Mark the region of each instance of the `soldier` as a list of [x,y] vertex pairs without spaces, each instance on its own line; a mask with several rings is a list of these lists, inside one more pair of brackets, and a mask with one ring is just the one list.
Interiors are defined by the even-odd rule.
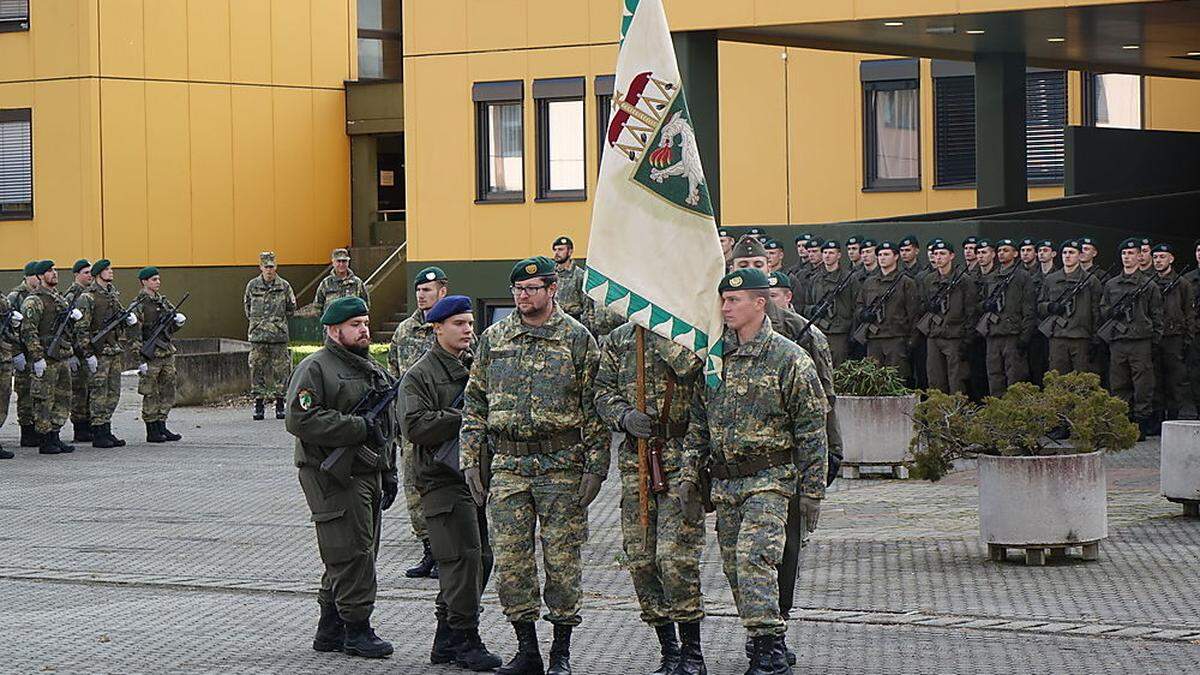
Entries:
[[1130,238],[1122,242],[1120,251],[1122,272],[1105,283],[1102,296],[1099,334],[1108,342],[1110,356],[1109,363],[1109,380],[1111,392],[1126,402],[1130,408],[1132,421],[1138,424],[1143,437],[1150,434],[1155,378],[1153,352],[1162,339],[1163,329],[1162,294],[1154,279],[1139,271],[1140,239]]
[[[698,675],[706,670],[700,643],[700,621],[704,616],[699,576],[700,553],[704,542],[703,509],[685,510],[680,471],[690,403],[695,386],[705,386],[700,381],[701,363],[694,355],[679,344],[646,330],[644,334],[645,411],[638,409],[637,333],[643,329],[628,323],[610,334],[602,343],[600,364],[596,380],[596,412],[610,429],[623,435],[617,459],[621,482],[621,524],[626,561],[641,608],[641,619],[655,630],[660,644],[661,660],[657,673]],[[651,478],[660,475],[662,488],[649,489],[649,525],[644,528],[640,520],[638,439],[645,439],[655,453],[661,474],[651,469]],[[676,625],[683,644],[676,638]]]
[[730,261],[731,253],[735,240],[728,228],[720,227],[718,230],[718,235],[727,271],[730,267]]
[[141,328],[133,331],[132,345],[134,352],[140,353],[139,380],[138,392],[143,396],[142,417],[147,429],[147,442],[154,443],[179,441],[182,436],[166,428],[166,421],[175,401],[177,375],[175,361],[176,348],[171,339],[172,335],[183,327],[186,319],[160,291],[162,282],[158,269],[149,265],[138,272],[140,287],[135,313]]
[[296,312],[296,299],[290,283],[278,276],[275,253],[263,251],[260,255],[260,275],[249,281],[244,292],[244,314],[248,321],[248,340],[250,344],[249,362],[254,400],[253,420],[263,420],[265,416],[265,399],[274,398],[276,419],[285,419],[284,396],[292,368],[291,354],[289,348],[289,332],[288,319]]
[[[407,371],[401,385],[404,401],[404,437],[408,440],[415,485],[419,486],[421,509],[431,514],[428,520],[428,535],[435,559],[439,562],[439,592],[435,601],[436,631],[430,659],[432,664],[451,663],[473,671],[493,670],[501,665],[501,658],[489,652],[479,636],[478,623],[481,596],[492,570],[493,560],[484,510],[476,505],[458,466],[458,444],[463,394],[468,379],[474,328],[471,299],[465,296],[445,296],[423,314],[434,333],[433,345]],[[448,455],[442,453],[443,448],[452,448]]]
[[774,239],[769,239],[763,244],[767,254],[769,272],[781,271],[784,255],[781,243]]
[[865,336],[867,357],[883,365],[897,368],[901,377],[907,379],[911,376],[909,352],[916,321],[920,317],[919,294],[914,281],[898,269],[899,261],[897,247],[891,241],[882,241],[875,247],[879,271],[866,279],[860,287],[856,301],[859,312],[858,321]]
[[753,268],[734,271],[721,280],[722,312],[725,320],[723,377],[717,388],[698,387],[692,405],[680,478],[686,507],[694,513],[699,509],[701,473],[706,472],[712,476],[712,499],[717,511],[717,534],[724,568],[744,627],[750,636],[750,673],[792,673],[786,661],[785,624],[779,605],[779,572],[786,536],[786,524],[782,516],[799,483],[807,530],[815,530],[826,485],[827,451],[824,433],[825,405],[815,367],[803,349],[774,332],[765,314],[769,302],[767,276]]
[[[909,234],[900,240],[897,248],[900,258],[900,270],[916,282],[916,288],[919,296],[921,276],[929,268],[920,262],[919,255],[919,241],[915,235]],[[927,346],[925,336],[914,330],[909,342],[909,348],[908,360],[911,370],[911,379],[914,386],[923,389],[928,386],[928,378],[926,370]],[[918,307],[916,316],[920,317],[920,311]]]
[[780,272],[775,272],[770,274],[768,278],[770,287],[770,299],[777,309],[791,311],[793,299],[793,293],[791,289],[792,280],[786,273]]
[[[1085,236],[1079,238],[1082,247],[1080,251],[1080,267],[1085,271],[1091,271],[1096,262],[1098,254],[1098,249],[1093,238]],[[1102,284],[1106,283],[1113,275],[1107,270],[1101,269],[1097,269],[1094,273]]]
[[[73,441],[79,443],[84,442],[89,443],[93,441],[89,416],[88,387],[91,375],[80,368],[84,357],[79,349],[79,340],[74,340],[75,352],[67,361],[72,383],[72,391],[70,415],[73,432]],[[86,259],[79,259],[71,266],[74,277],[72,284],[63,295],[68,304],[73,306],[82,293],[91,285],[93,277],[92,264]]]
[[73,356],[72,324],[81,317],[79,310],[72,307],[57,290],[59,276],[52,260],[43,260],[34,268],[39,280],[38,287],[26,297],[21,307],[23,318],[21,333],[26,355],[32,374],[30,390],[35,409],[35,431],[40,441],[39,454],[56,454],[73,452],[75,447],[62,442],[58,434],[68,418],[71,401],[71,379],[67,360]]
[[1027,237],[1020,240],[1018,248],[1018,253],[1021,265],[1035,282],[1037,282],[1037,275],[1041,272],[1037,251],[1037,244],[1033,238]]
[[931,257],[934,271],[923,277],[922,295],[929,318],[927,360],[927,369],[930,387],[949,393],[965,392],[969,374],[968,350],[974,334],[974,327],[978,317],[978,298],[975,282],[965,270],[956,266],[954,248],[946,241],[934,243]]
[[1161,427],[1162,421],[1179,419],[1181,410],[1190,405],[1187,388],[1186,343],[1195,332],[1193,307],[1195,303],[1195,295],[1191,284],[1185,281],[1173,267],[1175,259],[1172,246],[1164,242],[1151,249],[1155,280],[1162,295],[1162,318],[1163,328],[1161,342],[1154,351],[1156,370],[1155,410],[1157,416],[1155,430]]
[[333,269],[332,273],[322,280],[319,284],[316,291],[313,304],[319,313],[323,312],[333,300],[343,297],[359,297],[369,307],[370,301],[369,292],[365,284],[350,268],[350,254],[346,248],[336,248],[331,255]]
[[[370,332],[367,304],[360,298],[352,296],[332,299],[321,317],[326,333],[323,347],[304,359],[296,369],[289,386],[285,428],[296,438],[294,456],[300,484],[315,526],[318,548],[324,568],[318,595],[320,616],[312,647],[319,652],[343,651],[350,655],[381,659],[394,653],[392,645],[377,636],[370,623],[377,589],[376,562],[380,539],[381,512],[391,507],[399,490],[394,458],[390,450],[397,426],[395,404],[386,404],[395,381],[369,356]],[[363,400],[375,403],[369,407],[359,405]]]
[[[40,447],[41,441],[36,432],[33,400],[30,391],[32,376],[20,331],[15,334],[12,344],[13,352],[14,386],[17,398],[17,415],[20,428],[19,447]],[[25,300],[39,285],[39,278],[36,271],[40,261],[27,262],[23,269],[23,281],[8,293],[7,300],[11,308],[19,313]]]
[[[1048,363],[1049,345],[1047,336],[1039,331],[1034,331],[1028,353],[1028,362],[1031,381],[1038,386],[1042,385],[1044,376],[1048,369]],[[1036,242],[1036,253],[1037,259],[1035,280],[1037,280],[1036,289],[1038,296],[1049,275],[1055,272],[1057,268],[1057,249],[1052,241],[1044,239]],[[1038,314],[1035,310],[1035,322]]]
[[873,239],[867,238],[862,241],[860,248],[860,264],[858,272],[858,280],[860,284],[869,276],[878,271],[878,265],[876,255],[877,242]]
[[801,275],[809,269],[807,249],[808,241],[814,237],[810,234],[805,233],[795,237],[794,242],[796,248],[797,258],[796,264],[784,271],[793,279],[794,283],[799,282]]
[[92,427],[92,447],[105,449],[125,446],[126,442],[112,434],[111,419],[119,401],[124,351],[127,342],[126,331],[137,323],[136,314],[121,307],[119,293],[113,282],[114,272],[108,259],[100,259],[92,265],[93,282],[80,297],[79,307],[82,317],[77,325],[78,348],[82,354],[88,380],[89,417]]
[[1076,371],[1085,372],[1095,369],[1090,359],[1090,342],[1094,336],[1102,291],[1102,286],[1096,275],[1082,269],[1080,265],[1081,243],[1078,239],[1069,239],[1061,244],[1060,251],[1063,267],[1047,275],[1040,292],[1038,302],[1038,315],[1044,318],[1054,318],[1047,325],[1049,333],[1048,356],[1048,368],[1063,374]]
[[1042,239],[1037,244],[1037,257],[1041,274],[1043,278],[1055,271],[1058,267],[1056,259],[1058,255],[1058,251],[1055,247],[1054,242],[1048,239]]
[[1152,274],[1152,242],[1150,238],[1146,237],[1138,237],[1139,247],[1138,264],[1139,270],[1145,274]]
[[909,234],[899,240],[897,249],[900,257],[900,267],[901,271],[915,279],[917,274],[924,269],[919,260],[919,240],[915,235]]
[[976,251],[978,239],[976,236],[968,236],[962,242],[963,263],[968,270],[973,272],[978,264],[976,257]]
[[[425,314],[448,294],[448,279],[441,267],[431,266],[420,270],[414,278],[414,289],[417,309],[394,330],[387,358],[389,373],[398,380],[403,380],[408,370],[428,352],[435,342],[433,326],[425,319]],[[407,436],[402,435],[399,441],[404,495],[413,536],[422,543],[423,553],[420,562],[404,571],[407,578],[438,578],[438,564],[432,552],[427,524],[417,483],[416,455]]]
[[[570,639],[573,627],[580,623],[581,585],[581,547],[587,535],[587,507],[595,498],[608,471],[610,439],[594,409],[594,380],[600,353],[589,331],[555,305],[556,277],[553,261],[541,256],[520,261],[509,276],[517,311],[486,329],[480,337],[464,399],[461,463],[472,494],[481,507],[491,494],[488,514],[497,569],[500,601],[518,639],[518,652],[497,674],[542,673],[535,624],[541,604],[534,553],[534,528],[539,526],[546,570],[546,617],[554,626],[554,639],[550,652],[549,675],[570,674]],[[493,454],[489,473],[484,467],[488,454]]]
[[585,269],[573,261],[573,242],[569,237],[561,236],[552,242],[552,252],[557,278],[557,292],[555,300],[559,307],[570,316],[584,324],[587,305],[591,303],[584,290]]
[[[17,333],[23,318],[19,311],[13,309],[9,304],[6,296],[0,294],[0,428],[5,423],[8,414],[12,389],[13,355],[18,343]],[[13,459],[14,454],[0,446],[0,459]]]
[[847,239],[845,246],[846,254],[852,270],[859,265],[861,258],[861,243],[863,238],[859,236],[852,236]]
[[1036,324],[1034,315],[1036,298],[1035,286],[1028,273],[1017,260],[1017,248],[1011,239],[1000,239],[995,244],[996,266],[982,277],[980,295],[983,313],[978,325],[978,333],[986,339],[986,363],[989,391],[992,396],[1002,396],[1007,387],[1017,382],[1028,381],[1028,362],[1026,354]]
[[1191,400],[1193,407],[1190,413],[1190,419],[1200,418],[1200,239],[1193,246],[1197,268],[1185,275],[1185,280],[1191,284],[1195,300],[1191,309],[1192,332],[1185,341],[1189,344],[1188,357],[1188,376],[1190,387]]
[[[1098,254],[1098,249],[1092,237],[1083,236],[1080,240],[1082,246],[1080,256],[1081,268],[1086,271],[1092,271],[1101,284],[1102,288],[1113,275],[1110,271],[1098,267],[1093,270]],[[1091,343],[1090,359],[1095,370],[1100,373],[1102,386],[1108,390],[1110,385],[1108,380],[1109,370],[1109,344],[1096,336]],[[1097,331],[1100,327],[1099,320],[1096,325]]]
[[832,353],[834,367],[840,365],[848,356],[849,338],[855,313],[855,301],[859,288],[852,272],[842,265],[841,245],[835,240],[828,240],[822,246],[822,269],[811,277],[806,304],[800,313],[812,319],[827,337]]

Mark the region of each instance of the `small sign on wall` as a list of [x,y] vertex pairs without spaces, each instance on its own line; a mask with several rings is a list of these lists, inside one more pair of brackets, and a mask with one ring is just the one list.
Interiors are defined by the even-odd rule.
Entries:
[[395,171],[390,170],[379,171],[379,185],[382,187],[395,187]]

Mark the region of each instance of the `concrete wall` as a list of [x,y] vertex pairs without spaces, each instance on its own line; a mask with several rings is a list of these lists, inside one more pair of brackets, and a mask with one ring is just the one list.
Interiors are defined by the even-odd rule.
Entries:
[[1067,171],[1066,192],[1070,195],[1195,189],[1200,187],[1200,133],[1083,127],[1069,127],[1066,135]]
[[251,383],[248,363],[249,343],[237,340],[217,339],[183,339],[178,341],[179,352],[176,358],[177,380],[176,404],[181,406],[208,404],[243,395],[249,391]]

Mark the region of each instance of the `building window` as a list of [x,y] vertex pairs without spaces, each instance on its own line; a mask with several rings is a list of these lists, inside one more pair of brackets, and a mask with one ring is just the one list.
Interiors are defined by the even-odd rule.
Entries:
[[869,61],[861,63],[863,85],[864,127],[864,190],[920,190],[919,82],[917,61],[913,59]]
[[402,80],[402,9],[400,0],[358,0],[358,27],[357,36],[359,80]]
[[473,99],[476,106],[477,202],[508,202],[524,200],[523,85],[521,81],[475,83],[473,87]]
[[1135,129],[1143,129],[1143,78],[1138,75],[1115,73],[1095,73],[1084,75],[1084,108],[1085,124],[1090,126]]
[[533,93],[537,108],[538,200],[586,200],[585,172],[584,101],[584,77],[534,80]]
[[612,110],[612,101],[615,77],[611,75],[596,76],[594,85],[596,98],[598,142],[597,149],[597,169],[601,165],[605,147],[607,146],[607,136]]
[[32,196],[33,180],[31,113],[29,109],[0,110],[0,220],[27,220],[33,218],[33,201]]
[[0,0],[0,32],[25,31],[29,30],[30,23],[29,18],[29,0]]
[[935,187],[972,186],[975,181],[975,109],[974,79],[972,75],[939,77],[934,79],[935,132]]

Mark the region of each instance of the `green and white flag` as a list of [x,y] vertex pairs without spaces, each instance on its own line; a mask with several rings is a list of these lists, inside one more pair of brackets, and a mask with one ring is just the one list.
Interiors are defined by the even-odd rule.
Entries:
[[624,9],[611,115],[603,140],[600,175],[595,197],[587,263],[586,292],[591,298],[632,322],[687,347],[704,360],[707,382],[714,386],[720,379],[723,324],[717,287],[725,269],[705,177],[661,0],[621,0]]

